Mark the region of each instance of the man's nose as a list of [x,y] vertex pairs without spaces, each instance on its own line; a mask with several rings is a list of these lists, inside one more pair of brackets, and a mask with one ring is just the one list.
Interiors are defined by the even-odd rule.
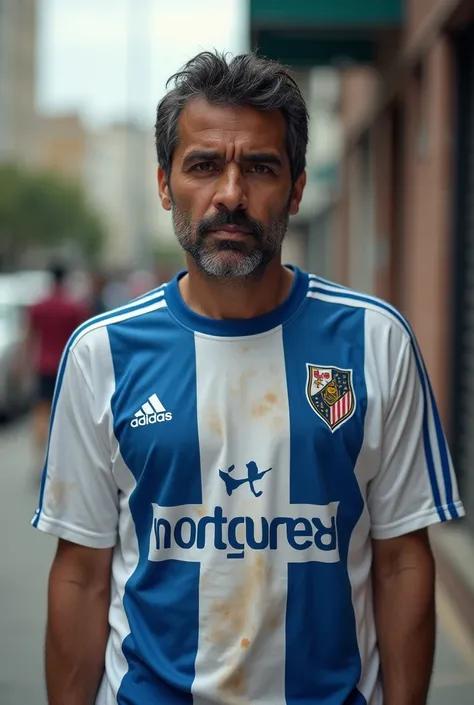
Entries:
[[247,199],[245,181],[238,165],[233,164],[228,166],[222,172],[217,182],[217,186],[213,201],[213,205],[217,211],[224,211],[245,210],[247,207]]

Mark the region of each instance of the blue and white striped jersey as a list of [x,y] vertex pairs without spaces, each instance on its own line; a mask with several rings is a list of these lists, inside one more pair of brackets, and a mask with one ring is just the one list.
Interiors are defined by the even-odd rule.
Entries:
[[416,340],[402,316],[385,302],[318,279],[295,268],[294,287],[285,302],[271,313],[248,320],[213,320],[194,313],[182,302],[177,277],[169,284],[119,309],[92,319],[77,330],[64,352],[53,405],[52,422],[39,506],[32,523],[40,529],[81,545],[99,548],[114,547],[109,639],[104,677],[96,705],[159,703],[166,705],[310,705],[374,705],[382,702],[370,581],[372,539],[388,539],[464,514],[429,380]]

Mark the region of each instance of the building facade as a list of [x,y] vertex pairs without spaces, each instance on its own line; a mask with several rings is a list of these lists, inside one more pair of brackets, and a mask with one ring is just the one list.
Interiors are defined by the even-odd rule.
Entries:
[[84,171],[84,187],[91,202],[103,216],[108,235],[104,251],[104,262],[108,267],[119,269],[134,267],[145,270],[151,265],[155,248],[161,243],[173,243],[174,239],[170,215],[162,210],[158,197],[156,176],[157,164],[152,131],[147,131],[128,123],[115,123],[95,132],[90,132],[87,137]]
[[[336,234],[338,251],[343,253],[335,267],[335,278],[389,299],[407,316],[415,331],[424,354],[451,446],[468,515],[466,523],[474,533],[474,446],[471,429],[474,422],[474,406],[470,389],[474,382],[474,319],[471,312],[474,300],[471,282],[474,272],[472,191],[474,171],[474,9],[473,3],[448,0],[411,0],[406,5],[406,16],[389,74],[376,63],[370,72],[363,91],[354,89],[355,75],[343,75],[343,118],[345,125],[345,184],[338,205]],[[364,264],[354,260],[354,246],[363,254]]]
[[0,0],[0,159],[4,161],[14,159],[28,163],[34,142],[36,84],[37,0]]

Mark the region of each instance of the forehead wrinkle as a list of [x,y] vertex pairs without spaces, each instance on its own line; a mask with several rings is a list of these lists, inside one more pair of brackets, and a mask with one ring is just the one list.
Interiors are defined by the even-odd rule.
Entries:
[[[273,145],[269,145],[267,140],[263,141],[259,140],[252,143],[253,136],[247,133],[243,134],[238,130],[232,131],[235,136],[229,135],[227,137],[221,133],[217,135],[215,130],[204,130],[200,132],[204,135],[202,140],[194,141],[186,148],[183,158],[185,159],[194,152],[207,151],[222,155],[225,161],[240,160],[253,153],[260,154],[273,154],[280,157],[284,162],[284,155]],[[199,131],[196,135],[200,135]]]

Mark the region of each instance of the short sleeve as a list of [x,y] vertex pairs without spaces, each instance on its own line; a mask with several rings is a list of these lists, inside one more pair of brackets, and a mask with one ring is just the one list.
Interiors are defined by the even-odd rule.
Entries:
[[409,338],[401,349],[392,383],[390,399],[384,422],[380,466],[376,475],[369,484],[367,501],[371,520],[373,539],[385,539],[396,537],[428,526],[432,524],[458,518],[464,514],[449,451],[424,363],[415,340]]
[[118,514],[119,508],[118,489],[112,473],[111,454],[106,415],[95,398],[89,382],[73,350],[64,354],[59,374],[53,404],[49,437],[39,505],[31,524],[39,529],[78,544],[95,548],[105,548],[114,546],[117,538]]

